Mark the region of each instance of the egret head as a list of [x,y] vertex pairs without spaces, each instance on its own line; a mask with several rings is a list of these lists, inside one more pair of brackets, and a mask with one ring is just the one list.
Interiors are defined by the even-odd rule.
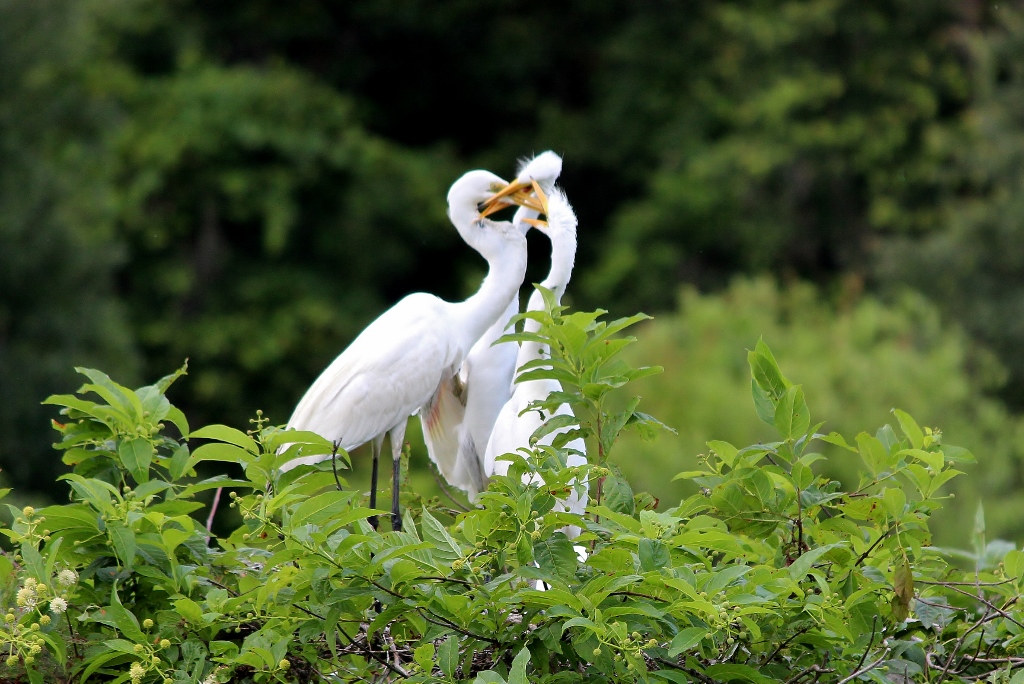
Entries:
[[520,163],[516,180],[524,183],[536,180],[546,193],[550,192],[562,169],[562,158],[552,151],[545,151],[531,159],[522,159]]
[[527,221],[552,238],[558,235],[570,236],[575,238],[578,221],[573,209],[561,188],[552,187],[547,199],[547,221]]
[[474,170],[466,173],[453,183],[448,193],[447,198],[449,208],[472,206],[476,210],[478,205],[489,200],[497,193],[507,188],[509,183],[493,173],[483,170]]
[[467,243],[486,257],[500,252],[512,244],[525,248],[525,239],[521,231],[513,228],[511,223],[504,221],[495,221],[485,218],[480,206],[486,203],[494,197],[496,193],[504,191],[510,185],[495,174],[482,170],[469,171],[458,179],[451,187],[448,194],[448,215],[460,234]]
[[538,217],[542,214],[547,215],[547,196],[552,190],[562,168],[562,160],[560,156],[551,151],[546,151],[530,159],[521,160],[515,184],[530,185],[529,190],[523,191],[526,197],[517,202],[520,206],[513,218],[513,224],[525,232],[531,227],[539,227]]
[[562,159],[554,152],[546,151],[530,159],[521,160],[516,180],[494,195],[481,209],[481,215],[487,216],[508,206],[518,205],[530,213],[524,213],[521,208],[513,222],[520,226],[522,218],[534,218],[545,211],[546,194],[554,184],[560,173],[562,165]]

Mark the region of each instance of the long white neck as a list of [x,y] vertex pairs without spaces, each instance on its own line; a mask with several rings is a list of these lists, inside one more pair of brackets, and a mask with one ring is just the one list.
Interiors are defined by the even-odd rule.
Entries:
[[527,261],[526,239],[518,230],[507,229],[508,240],[496,244],[493,240],[478,240],[472,231],[486,231],[503,230],[496,225],[483,227],[471,226],[463,238],[487,259],[489,266],[488,273],[477,292],[466,300],[456,305],[457,333],[464,356],[476,342],[498,319],[509,306],[510,301],[517,295],[525,276]]
[[[543,287],[553,292],[556,303],[560,302],[572,274],[577,244],[575,231],[557,231],[550,234],[552,244],[551,257],[551,265],[548,276],[540,283]],[[541,358],[549,353],[546,345],[532,341],[523,341],[517,359],[517,368],[527,362]],[[539,311],[544,309],[543,297],[540,292],[535,290],[531,295],[527,307],[527,311]],[[524,332],[537,333],[540,327],[539,322],[527,318],[524,324]]]

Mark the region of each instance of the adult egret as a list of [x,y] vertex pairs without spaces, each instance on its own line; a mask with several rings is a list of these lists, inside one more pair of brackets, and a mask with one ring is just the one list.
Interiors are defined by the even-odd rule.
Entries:
[[[528,448],[530,438],[549,416],[542,416],[538,410],[525,411],[532,401],[546,399],[552,391],[561,391],[561,384],[553,379],[522,381],[515,386],[511,397],[502,408],[495,422],[485,453],[484,468],[486,476],[507,474],[510,462],[498,459],[502,454],[514,453],[521,448]],[[535,222],[536,227],[548,235],[552,243],[550,271],[542,286],[553,292],[556,301],[560,300],[570,279],[576,251],[576,216],[561,190],[555,188],[547,202],[547,223]],[[545,345],[534,341],[523,341],[516,362],[518,368],[530,361],[545,358],[550,354]],[[571,451],[566,464],[571,467],[587,464],[583,439],[575,439],[565,446]],[[572,493],[560,505],[563,510],[581,514],[585,511],[587,499],[586,489],[580,496],[574,487]],[[536,290],[529,300],[528,311],[544,310],[543,296]],[[523,326],[526,332],[537,332],[540,324],[528,318]],[[571,415],[571,411],[564,403],[555,411],[554,415]],[[572,526],[564,531],[571,538],[578,536],[580,528]],[[560,430],[547,435],[540,440],[540,444],[549,444]]]
[[[336,358],[304,394],[286,427],[315,432],[347,450],[372,441],[373,459],[370,508],[376,507],[376,480],[379,458],[385,435],[389,433],[393,460],[392,528],[401,530],[398,500],[401,450],[408,417],[420,411],[426,434],[429,423],[446,410],[444,397],[459,397],[453,378],[473,345],[504,311],[524,280],[527,258],[526,238],[521,230],[510,223],[490,220],[482,216],[499,208],[501,202],[513,202],[523,186],[508,183],[490,172],[479,170],[466,173],[453,184],[448,194],[448,215],[464,240],[488,261],[489,271],[477,293],[461,303],[451,303],[424,292],[408,295],[375,320]],[[322,453],[291,460],[283,469],[324,460],[331,456]],[[494,199],[496,192],[504,190],[500,198]]]
[[[465,412],[457,426],[439,426],[439,430],[457,430],[456,434],[447,439],[439,438],[431,455],[446,482],[467,492],[472,502],[486,485],[484,470],[484,452],[494,424],[502,407],[510,399],[519,346],[511,342],[494,345],[495,341],[505,333],[511,318],[519,313],[519,299],[516,291],[504,312],[473,346],[459,372],[459,378],[465,390]],[[562,159],[552,151],[546,151],[520,164],[515,184],[509,187],[533,188],[533,183],[537,183],[540,189],[534,189],[535,198],[528,198],[529,206],[520,206],[512,220],[513,225],[527,232],[542,210],[541,202],[552,190],[562,168]],[[438,452],[443,441],[449,449],[457,448],[454,460]],[[451,466],[443,469],[442,464]]]

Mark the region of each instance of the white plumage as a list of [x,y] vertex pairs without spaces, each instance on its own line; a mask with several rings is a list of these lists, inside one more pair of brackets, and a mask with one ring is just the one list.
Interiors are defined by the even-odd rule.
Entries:
[[[465,410],[460,424],[454,428],[456,433],[446,444],[457,449],[450,471],[440,467],[448,458],[438,453],[432,456],[439,466],[442,475],[448,483],[467,492],[471,502],[486,485],[486,476],[484,472],[484,454],[492,429],[501,409],[511,396],[513,380],[519,348],[515,343],[492,344],[507,331],[510,319],[519,312],[519,292],[509,302],[506,309],[471,349],[459,373],[459,377],[465,389]],[[520,163],[516,183],[527,184],[536,181],[544,194],[550,194],[561,171],[563,161],[555,152],[547,151]],[[538,218],[539,212],[526,206],[519,208],[511,222],[525,233],[532,225],[526,221]],[[449,414],[449,420],[458,418]]]
[[[448,193],[449,217],[465,241],[488,261],[489,272],[478,292],[464,302],[451,303],[426,293],[410,294],[371,323],[313,384],[299,402],[287,427],[315,432],[348,450],[372,440],[374,448],[374,488],[371,492],[371,507],[376,505],[375,479],[377,461],[385,434],[390,433],[393,461],[392,527],[399,530],[402,522],[398,514],[398,469],[407,417],[419,411],[432,458],[438,449],[432,447],[431,431],[448,411],[461,412],[461,391],[454,377],[476,340],[503,314],[524,280],[527,256],[524,232],[510,223],[481,218],[477,207],[509,184],[487,171],[470,171],[455,182]],[[285,468],[324,460],[330,456],[316,453],[290,461]]]
[[[510,465],[508,461],[499,459],[503,454],[514,453],[521,448],[528,448],[530,438],[549,416],[542,416],[535,410],[523,413],[533,400],[545,400],[552,391],[561,391],[561,384],[554,380],[531,380],[515,384],[511,397],[502,408],[495,422],[485,453],[484,469],[488,477],[494,474],[505,475]],[[555,188],[549,197],[547,226],[538,223],[537,227],[548,235],[552,244],[550,273],[541,285],[553,292],[556,300],[560,300],[570,279],[576,251],[576,216],[561,190]],[[522,342],[516,362],[517,367],[534,360],[549,356],[546,346],[536,342]],[[583,439],[576,439],[565,446],[575,452],[566,460],[569,467],[587,464]],[[582,515],[585,511],[587,499],[585,491],[581,497],[574,488],[573,493],[560,505],[563,509]],[[532,293],[528,306],[529,311],[543,310],[544,306],[540,291]],[[536,332],[540,324],[528,319],[525,323],[525,331]],[[555,411],[556,415],[571,415],[570,409],[564,403]],[[559,430],[540,439],[540,444],[550,444]],[[578,536],[580,529],[575,527],[564,530],[570,538]]]

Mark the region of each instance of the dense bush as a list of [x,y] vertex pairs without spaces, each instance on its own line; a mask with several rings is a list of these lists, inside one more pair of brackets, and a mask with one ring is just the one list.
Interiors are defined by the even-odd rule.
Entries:
[[[935,514],[932,526],[937,540],[945,544],[959,543],[969,535],[978,500],[985,499],[989,529],[1002,537],[1024,542],[1024,502],[1019,493],[1024,484],[1024,423],[987,395],[1004,377],[998,364],[975,347],[953,327],[941,324],[935,308],[910,293],[887,304],[871,296],[860,296],[854,284],[833,299],[801,282],[781,288],[768,279],[738,280],[720,294],[701,295],[691,289],[681,292],[678,313],[660,315],[645,325],[640,341],[628,351],[632,358],[656,358],[667,372],[641,380],[636,388],[649,410],[680,433],[647,443],[629,436],[623,448],[633,455],[622,466],[629,480],[672,506],[694,487],[685,482],[667,482],[662,473],[695,466],[709,439],[723,439],[738,445],[773,439],[772,430],[747,409],[749,381],[743,350],[753,347],[760,335],[778,354],[779,363],[802,382],[809,402],[830,430],[852,435],[867,425],[879,425],[891,419],[890,409],[899,406],[924,424],[941,426],[946,438],[977,453],[981,462],[950,485],[957,497]],[[852,487],[857,482],[858,463],[833,446],[823,471]]]
[[[6,659],[2,676],[17,681],[246,682],[326,681],[497,682],[800,682],[870,680],[971,681],[992,674],[992,681],[1021,681],[1012,669],[1024,660],[1023,553],[1001,542],[986,544],[980,524],[969,571],[958,570],[930,543],[929,515],[941,505],[940,489],[971,456],[899,411],[895,423],[849,441],[812,423],[802,388],[787,382],[763,342],[748,354],[756,414],[777,432],[776,440],[744,448],[713,441],[700,469],[680,474],[701,489],[676,507],[658,513],[616,473],[617,436],[630,425],[648,432],[658,424],[629,401],[623,411],[608,411],[610,392],[652,369],[631,369],[620,358],[628,339],[611,337],[635,318],[604,325],[596,314],[538,313],[553,359],[524,372],[559,379],[577,418],[553,426],[568,429],[553,445],[515,456],[508,476],[495,478],[478,508],[458,514],[407,495],[404,532],[373,530],[361,493],[345,487],[335,468],[348,462],[342,451],[330,462],[281,474],[276,466],[302,450],[331,448],[318,436],[269,428],[259,416],[247,433],[218,424],[195,430],[163,394],[179,373],[134,392],[91,370],[78,394],[50,397],[67,416],[56,424],[65,461],[74,466],[69,504],[12,511],[14,555],[0,557],[5,623],[0,629]],[[198,521],[197,492],[226,487],[242,524],[217,538]],[[863,465],[857,484],[848,488],[815,472],[825,444],[859,455]],[[585,518],[557,511],[555,501],[585,481],[590,483],[591,504]],[[564,441],[583,434],[595,464],[565,469]],[[243,475],[195,481],[193,469],[202,463],[241,467]],[[560,530],[578,524],[584,533],[572,541]]]

